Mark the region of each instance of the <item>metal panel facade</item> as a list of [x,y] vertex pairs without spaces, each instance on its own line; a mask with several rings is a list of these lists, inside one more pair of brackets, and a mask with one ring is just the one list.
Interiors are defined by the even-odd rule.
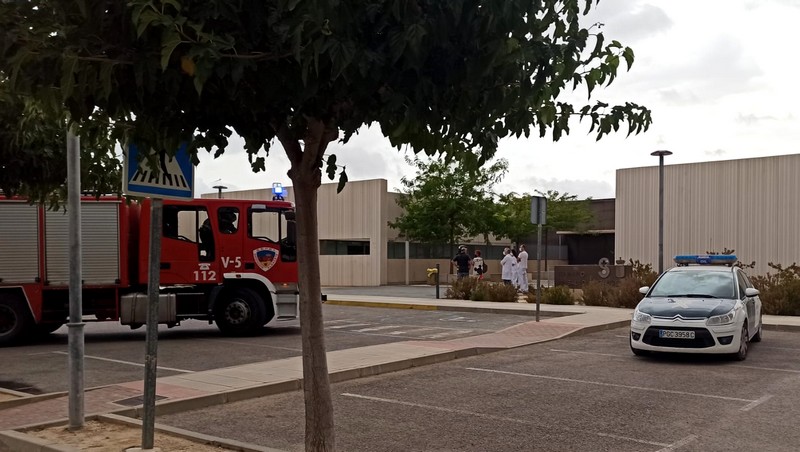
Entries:
[[10,202],[0,205],[0,283],[34,283],[39,274],[38,221],[38,207],[21,202]]
[[[118,212],[119,204],[115,202],[84,202],[81,207],[82,267],[82,278],[86,284],[115,284],[119,278],[119,237]],[[69,280],[68,215],[63,211],[48,211],[45,216],[46,250],[47,259],[46,280],[52,285],[67,285]]]
[[[771,262],[786,266],[800,260],[800,155],[782,156],[665,166],[664,199],[664,269],[672,266],[672,257],[677,254],[690,254],[733,249],[741,262],[748,263],[755,261],[756,267],[747,271],[754,276],[774,272],[767,264]],[[616,182],[616,236],[615,253],[618,258],[639,260],[657,267],[658,245],[658,166],[617,170]]]

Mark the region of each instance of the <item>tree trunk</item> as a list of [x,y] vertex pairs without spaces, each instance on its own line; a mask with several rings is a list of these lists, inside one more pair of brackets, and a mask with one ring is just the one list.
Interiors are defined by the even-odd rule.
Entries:
[[299,140],[284,127],[277,134],[292,164],[288,174],[293,184],[296,207],[298,262],[299,269],[300,321],[302,341],[303,381],[305,408],[305,451],[335,451],[334,415],[331,395],[323,326],[319,256],[318,214],[317,209],[318,189],[321,184],[321,160],[328,143],[337,135],[319,121],[309,121],[308,131],[303,138],[304,147],[301,151]]
[[310,181],[293,179],[297,214],[300,305],[300,317],[303,358],[303,383],[306,418],[305,443],[307,451],[335,451],[334,421],[323,327],[319,256],[319,244],[317,206],[317,192],[320,180],[315,185]]

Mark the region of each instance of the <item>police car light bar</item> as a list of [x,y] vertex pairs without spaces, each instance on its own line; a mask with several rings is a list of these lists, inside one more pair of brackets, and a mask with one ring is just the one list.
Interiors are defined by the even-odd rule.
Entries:
[[708,265],[733,265],[737,260],[737,255],[679,255],[674,257],[674,262],[680,266],[691,265],[689,264]]

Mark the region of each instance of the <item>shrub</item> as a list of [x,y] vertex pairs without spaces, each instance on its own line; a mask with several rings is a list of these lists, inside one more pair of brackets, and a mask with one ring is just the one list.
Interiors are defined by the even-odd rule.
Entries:
[[770,315],[800,315],[800,268],[795,263],[785,268],[778,264],[769,263],[768,265],[777,271],[774,275],[768,272],[766,276],[760,276],[750,277],[753,284],[760,292],[760,298],[762,302],[764,313]]
[[489,299],[489,287],[491,283],[484,281],[479,281],[478,283],[472,292],[470,296],[470,301],[485,301]]
[[453,299],[470,300],[473,292],[480,283],[476,278],[467,277],[461,279],[455,280],[447,290],[445,293],[445,297],[449,299]]
[[645,264],[637,260],[630,259],[629,264],[632,268],[632,272],[633,278],[637,280],[640,287],[643,286],[652,286],[658,276],[658,274],[653,268],[652,264]]
[[609,298],[610,306],[628,308],[634,309],[644,296],[639,291],[640,287],[649,284],[644,284],[637,278],[633,278],[627,278],[620,281],[616,287],[612,287],[609,293]]
[[507,285],[503,283],[498,283],[494,284],[486,284],[488,300],[494,302],[518,302],[518,296],[517,289],[512,285]]
[[[550,288],[542,288],[542,303],[554,305],[574,305],[576,300],[575,299],[570,288],[566,286],[561,285]],[[526,295],[526,299],[528,303],[536,303],[536,290],[532,288]]]
[[590,306],[613,306],[612,295],[611,293],[614,289],[614,287],[607,283],[602,281],[590,281],[582,287],[583,292],[582,299],[583,304]]

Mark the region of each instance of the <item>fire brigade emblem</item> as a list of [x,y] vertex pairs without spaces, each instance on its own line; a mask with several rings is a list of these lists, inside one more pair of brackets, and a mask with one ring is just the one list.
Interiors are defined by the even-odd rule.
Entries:
[[278,259],[279,254],[279,250],[274,248],[267,247],[263,247],[254,250],[253,253],[255,261],[260,268],[265,272],[269,270],[274,266]]

